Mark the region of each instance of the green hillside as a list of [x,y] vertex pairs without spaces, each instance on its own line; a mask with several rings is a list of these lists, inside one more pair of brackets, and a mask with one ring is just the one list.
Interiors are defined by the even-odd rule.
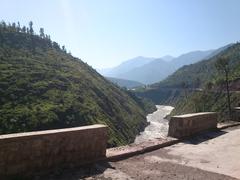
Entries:
[[143,86],[145,85],[141,83],[136,81],[129,80],[116,78],[110,77],[106,77],[106,79],[107,79],[120,87],[131,89],[134,88]]
[[194,64],[184,66],[181,68],[164,80],[156,84],[155,84],[151,86],[156,88],[159,87],[177,88],[181,88],[183,83],[184,83],[190,88],[195,88],[202,87],[208,83],[209,82],[218,83],[223,79],[223,75],[218,73],[217,72],[215,65],[217,60],[221,57],[226,57],[230,59],[230,63],[231,75],[230,80],[233,80],[239,77],[240,77],[240,43],[236,43],[227,48],[214,56],[212,58],[205,60],[199,62]]
[[87,125],[97,123],[107,124],[109,127],[109,146],[115,146],[125,144],[133,141],[135,137],[147,124],[145,116],[149,112],[155,110],[152,104],[137,97],[131,93],[123,90],[106,80],[87,64],[67,53],[64,46],[60,47],[57,43],[52,41],[49,36],[44,34],[44,30],[40,29],[40,35],[36,35],[32,28],[32,23],[27,27],[13,23],[8,25],[4,22],[0,22],[0,27],[0,124],[0,134],[59,128]]
[[181,88],[168,88],[162,87],[164,88],[158,87],[154,87],[154,88],[150,86],[151,87],[143,88],[145,87],[139,88],[133,91],[137,96],[142,97],[149,99],[156,104],[161,105],[159,104],[174,105],[181,95],[183,91]]
[[176,107],[175,108],[171,115],[207,111],[213,111],[220,112],[220,116],[223,121],[226,117],[227,112],[226,93],[225,78],[224,73],[220,72],[216,69],[216,63],[223,57],[229,59],[229,68],[230,92],[231,103],[232,107],[237,106],[240,102],[240,93],[239,95],[240,87],[239,82],[240,76],[240,43],[237,43],[230,46],[224,50],[212,57],[206,60],[193,64],[185,66],[181,68],[164,80],[158,83],[154,84],[149,87],[145,89],[138,89],[137,95],[151,99],[157,104],[170,104]]
[[[208,111],[219,112],[219,121],[223,121],[228,119],[228,110],[226,98],[226,93],[222,92],[210,92],[204,91],[206,92],[198,92],[192,93],[186,98],[180,98],[175,105],[175,109],[172,111],[170,115],[177,115],[189,113],[200,112]],[[232,107],[238,106],[240,102],[240,92],[232,92],[231,95],[231,103]]]

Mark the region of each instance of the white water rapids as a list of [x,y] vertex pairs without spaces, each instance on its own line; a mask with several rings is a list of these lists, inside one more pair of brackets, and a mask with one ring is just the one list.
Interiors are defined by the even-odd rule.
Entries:
[[135,142],[137,144],[151,139],[158,138],[164,138],[167,136],[168,130],[168,121],[167,119],[163,119],[169,114],[170,114],[174,107],[170,106],[156,105],[157,109],[158,110],[152,113],[147,115],[147,120],[150,124],[146,127],[144,131],[142,132],[136,137]]

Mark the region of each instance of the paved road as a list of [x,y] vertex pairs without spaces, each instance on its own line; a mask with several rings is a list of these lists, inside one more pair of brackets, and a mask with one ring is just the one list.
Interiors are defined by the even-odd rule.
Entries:
[[207,179],[231,180],[236,178],[240,178],[240,128],[233,129],[229,129],[218,132],[207,133],[184,142],[152,152],[137,156],[124,160],[110,163],[111,168],[107,168],[102,174],[94,178],[113,179],[152,179],[156,180],[161,179],[165,180],[166,179],[174,180],[181,179],[198,179],[209,180]]
[[94,179],[107,180],[143,180],[147,179],[152,180],[224,180],[233,180],[240,179],[240,126],[216,132],[206,133],[200,136],[192,138],[187,141],[151,152],[136,156],[131,158],[116,162],[109,162],[98,164],[96,165],[67,172],[62,171],[47,177],[42,178],[44,179],[59,180],[74,180],[83,179],[90,180]]

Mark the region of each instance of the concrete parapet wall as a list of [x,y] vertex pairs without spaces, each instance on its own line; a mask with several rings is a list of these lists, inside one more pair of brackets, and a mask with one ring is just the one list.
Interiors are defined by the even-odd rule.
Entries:
[[168,135],[172,137],[179,138],[190,136],[197,133],[210,129],[216,129],[217,127],[217,113],[213,112],[205,112],[201,113],[198,113],[188,114],[177,116],[172,116],[169,122],[169,128]]
[[240,121],[240,107],[235,107],[233,110],[233,120],[236,121]]
[[93,162],[105,158],[106,154],[107,134],[107,127],[104,125],[92,125],[90,126],[86,126],[74,128],[70,128],[54,130],[41,131],[3,135],[0,136],[0,179],[12,175],[22,175],[31,174],[56,168],[65,168],[73,167]]

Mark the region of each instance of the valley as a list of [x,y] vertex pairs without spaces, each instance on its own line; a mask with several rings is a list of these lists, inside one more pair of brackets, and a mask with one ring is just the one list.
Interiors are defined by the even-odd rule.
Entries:
[[[156,76],[159,80],[159,82],[146,86],[141,83],[114,78],[107,80],[85,63],[66,52],[65,46],[61,48],[59,44],[51,40],[48,35],[39,35],[24,31],[21,27],[18,29],[12,25],[7,25],[2,22],[0,28],[0,67],[1,71],[0,82],[2,95],[0,99],[1,123],[0,130],[1,134],[78,126],[99,123],[107,124],[110,128],[110,133],[109,146],[118,146],[133,142],[137,134],[144,130],[148,123],[145,116],[155,110],[154,104],[171,105],[175,107],[170,115],[207,111],[215,111],[219,112],[223,115],[221,120],[224,121],[227,109],[224,99],[224,76],[219,74],[214,64],[222,57],[228,57],[230,60],[229,68],[231,68],[231,73],[229,77],[230,82],[237,82],[235,84],[231,83],[230,88],[234,87],[236,92],[231,93],[232,106],[237,106],[239,102],[237,79],[239,78],[239,43],[224,46],[216,50],[190,52],[175,58],[167,55],[167,60],[157,60],[153,58],[149,58],[139,57],[123,63],[115,70],[119,73],[128,72],[132,67],[139,68],[147,68],[140,71],[143,72],[147,71],[148,64],[158,61],[161,67],[176,67],[167,63],[179,64],[177,66],[183,66],[163,80]],[[157,113],[147,117],[147,119],[158,115],[159,121],[170,112],[163,109],[158,109]],[[152,127],[153,121],[149,119],[150,125],[146,129],[145,134],[150,131],[160,131],[159,137],[163,130]],[[129,88],[135,90],[128,90],[121,87]],[[153,66],[161,72],[158,66]],[[143,74],[147,79],[152,79]],[[201,89],[201,91],[195,91],[195,89]],[[183,64],[194,63],[189,65]],[[151,71],[155,76],[154,71]]]
[[139,82],[135,81],[134,81],[123,79],[114,78],[110,77],[106,77],[106,79],[107,79],[113,83],[119,86],[120,87],[126,88],[129,89],[134,89],[134,88],[143,86],[145,85]]
[[35,34],[31,25],[32,32],[26,32],[26,26],[16,28],[15,24],[6,25],[5,21],[0,23],[0,90],[1,94],[0,99],[0,134],[4,134],[22,132],[73,127],[100,123],[108,125],[109,129],[109,136],[108,147],[117,146],[126,144],[134,141],[136,135],[143,130],[147,126],[146,115],[154,111],[155,107],[151,102],[138,97],[132,93],[120,88],[107,80],[99,74],[92,68],[79,59],[66,52],[66,49],[50,39],[48,35],[40,34],[42,36]]
[[121,0],[111,1],[63,0],[57,1],[1,0],[0,21],[0,180],[92,180],[97,179],[106,180],[236,180],[240,178],[240,48],[239,1],[235,0],[205,0],[197,1],[185,0],[157,1]]
[[[219,75],[214,65],[220,57],[226,56],[231,59],[230,64],[231,72],[229,80],[236,84],[230,83],[230,88],[235,88],[231,95],[232,106],[237,106],[239,102],[237,79],[239,78],[239,43],[224,46],[216,50],[202,51],[198,51],[187,53],[176,58],[169,56],[165,56],[166,60],[157,60],[153,58],[149,58],[139,57],[123,63],[115,69],[119,73],[127,72],[133,67],[138,68],[142,67],[141,72],[145,72],[149,64],[157,61],[163,68],[167,63],[167,67],[173,67],[168,63],[178,64],[180,68],[163,80],[156,76],[159,80],[158,82],[147,86],[138,82],[114,78],[108,78],[108,81],[85,63],[66,52],[65,46],[61,48],[59,44],[51,40],[48,35],[39,35],[24,31],[21,27],[18,29],[12,25],[6,25],[3,21],[0,25],[0,67],[1,71],[0,82],[2,95],[0,99],[1,124],[0,129],[1,134],[79,126],[97,123],[107,124],[110,128],[110,133],[109,146],[118,146],[133,142],[136,136],[145,129],[145,136],[149,131],[159,132],[161,137],[161,127],[155,129],[153,121],[150,117],[158,116],[158,121],[164,124],[168,123],[163,118],[169,113],[173,115],[196,112],[209,111],[215,111],[219,112],[223,115],[221,121],[224,121],[227,109],[224,99],[224,83],[223,76]],[[146,118],[147,114],[152,113],[155,109],[154,104],[169,105],[176,107],[172,112],[160,108],[157,112]],[[146,128],[148,124],[148,117],[151,125]],[[161,72],[158,66],[153,66]],[[162,131],[166,132],[165,125]],[[189,65],[183,65],[188,63],[194,63]],[[201,89],[201,91],[195,91],[195,89]],[[148,79],[152,79],[143,74]],[[153,70],[151,73],[155,75]]]

